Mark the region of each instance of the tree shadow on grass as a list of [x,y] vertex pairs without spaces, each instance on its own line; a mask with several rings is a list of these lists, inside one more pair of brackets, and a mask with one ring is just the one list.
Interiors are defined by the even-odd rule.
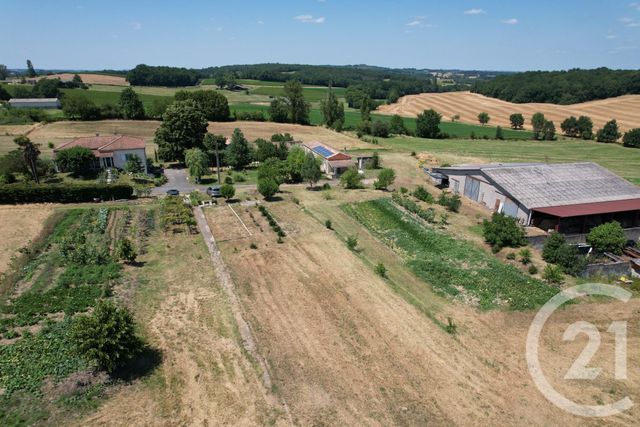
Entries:
[[282,197],[278,196],[273,196],[265,200],[268,202],[274,202],[283,201],[284,199]]
[[163,359],[161,351],[148,345],[145,345],[140,353],[126,365],[118,369],[111,374],[111,377],[118,380],[129,382],[145,377],[152,373],[161,363]]

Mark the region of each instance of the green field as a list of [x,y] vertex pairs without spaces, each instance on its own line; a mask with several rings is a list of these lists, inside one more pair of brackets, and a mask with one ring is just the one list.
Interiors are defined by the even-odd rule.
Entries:
[[359,222],[373,234],[396,251],[415,274],[429,284],[440,294],[475,301],[482,309],[503,308],[514,310],[525,310],[534,308],[548,301],[557,291],[539,280],[530,277],[513,266],[504,263],[472,243],[455,238],[443,232],[427,227],[400,211],[391,200],[387,198],[341,206],[344,211]]
[[[83,93],[97,105],[99,106],[107,104],[113,104],[115,105],[119,103],[119,99],[122,88],[111,86],[117,90],[113,91],[99,90],[89,89],[85,90],[81,89],[62,89],[62,93],[79,92]],[[171,96],[151,95],[152,94],[139,93],[139,97],[147,109],[151,107],[153,101],[161,99],[171,98]]]
[[487,161],[514,162],[566,162],[593,161],[628,179],[633,180],[637,183],[640,178],[640,149],[627,148],[617,144],[607,144],[588,141],[582,141],[566,139],[555,141],[535,141],[531,140],[513,141],[487,140],[434,140],[411,137],[395,137],[386,139],[378,139],[381,146],[392,149],[407,151],[423,151],[437,155],[445,154],[462,157],[483,159]]
[[[327,97],[329,89],[325,87],[304,87],[303,92],[305,99],[309,102],[319,102]],[[263,95],[271,97],[284,96],[284,90],[283,86],[263,86],[265,87],[260,87],[250,90],[251,94]],[[333,92],[340,98],[344,98],[345,90],[344,88],[332,88]]]

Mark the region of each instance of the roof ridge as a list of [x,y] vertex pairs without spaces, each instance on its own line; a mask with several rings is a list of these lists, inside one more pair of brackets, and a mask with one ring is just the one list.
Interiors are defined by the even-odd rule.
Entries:
[[111,145],[119,140],[125,136],[123,135],[114,135],[115,138],[110,141],[104,145],[97,148],[97,151],[102,151],[100,150],[104,149],[110,145]]

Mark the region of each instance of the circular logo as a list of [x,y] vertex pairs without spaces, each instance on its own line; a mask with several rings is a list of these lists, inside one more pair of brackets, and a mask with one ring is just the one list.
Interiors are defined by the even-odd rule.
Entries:
[[[538,353],[540,336],[546,322],[553,313],[561,306],[567,302],[580,297],[591,295],[598,295],[610,297],[625,302],[631,298],[631,292],[616,286],[601,284],[583,284],[566,289],[552,297],[538,312],[534,318],[528,332],[526,344],[526,358],[529,372],[537,387],[548,400],[560,408],[572,414],[587,417],[606,417],[620,413],[632,407],[634,402],[627,396],[611,404],[593,405],[585,405],[574,402],[555,390],[546,378],[541,367]],[[595,379],[600,372],[600,368],[589,368],[585,366],[597,350],[600,342],[599,332],[595,326],[587,322],[580,321],[573,324],[564,332],[563,340],[573,340],[578,334],[585,333],[589,338],[589,343],[567,373],[564,379]],[[615,360],[616,379],[626,379],[626,322],[613,322],[608,330],[616,333]]]

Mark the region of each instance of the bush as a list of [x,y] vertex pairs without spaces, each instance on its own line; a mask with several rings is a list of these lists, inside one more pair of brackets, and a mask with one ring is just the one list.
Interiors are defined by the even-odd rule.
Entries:
[[425,187],[421,186],[418,186],[413,192],[413,196],[419,200],[423,201],[427,203],[433,203],[435,200],[431,194],[427,191]]
[[379,190],[386,189],[393,183],[396,177],[394,169],[384,169],[379,172],[377,179],[374,183],[374,187]]
[[84,147],[78,146],[61,150],[56,153],[55,157],[55,161],[59,169],[63,172],[70,172],[76,176],[82,176],[90,172],[96,158],[92,151]]
[[325,227],[328,229],[332,230],[332,223],[330,219],[327,219],[325,222]]
[[486,242],[489,243],[496,252],[505,247],[518,247],[526,245],[525,232],[515,218],[510,217],[500,213],[493,213],[491,221],[483,220],[483,235]]
[[534,275],[538,273],[538,269],[535,265],[531,264],[528,268],[528,273],[532,275]]
[[126,308],[119,308],[111,302],[102,301],[98,303],[92,314],[78,317],[74,321],[72,329],[72,339],[79,354],[90,363],[95,363],[99,369],[111,372],[123,366],[142,350],[142,343],[135,333],[133,317]]
[[231,185],[234,182],[232,177],[230,176],[226,176],[224,180],[224,183],[227,184]]
[[260,193],[265,199],[269,199],[275,195],[279,191],[279,186],[275,180],[271,178],[264,178],[258,180],[257,188]]
[[227,200],[228,200],[234,197],[235,193],[235,188],[230,184],[223,184],[220,188],[220,195]]
[[523,249],[519,251],[520,261],[523,265],[528,265],[531,261],[531,250],[528,248],[523,248]]
[[133,187],[129,185],[111,184],[112,185],[99,184],[8,184],[6,185],[0,185],[0,204],[35,203],[67,203],[90,202],[95,198],[103,200],[122,199],[128,199],[132,197],[133,193]]
[[551,263],[557,263],[558,257],[557,253],[560,248],[566,244],[566,240],[564,235],[557,232],[553,231],[546,240],[543,247],[542,253],[542,257],[546,262]]
[[506,259],[511,260],[515,260],[516,258],[516,254],[513,252],[511,252],[506,255]]
[[455,194],[448,193],[443,191],[440,195],[438,200],[438,204],[445,207],[448,210],[452,212],[459,212],[461,204],[461,200],[459,195]]
[[117,258],[126,262],[131,263],[135,262],[137,255],[137,253],[130,240],[126,238],[120,239],[117,244],[116,253]]
[[563,272],[562,268],[559,266],[549,264],[545,266],[542,277],[547,283],[554,284],[559,284],[563,283],[564,279]]
[[355,189],[362,188],[361,182],[363,177],[358,171],[358,170],[354,168],[350,168],[345,172],[342,175],[340,179],[342,185],[347,189]]
[[385,265],[381,262],[379,262],[375,267],[374,269],[375,273],[384,278],[386,277],[386,269]]
[[346,240],[347,245],[349,249],[354,250],[356,250],[358,244],[358,240],[356,236],[348,236]]
[[622,254],[622,251],[626,243],[626,238],[622,227],[619,222],[613,221],[613,222],[602,224],[592,229],[585,240],[597,251],[601,253],[606,252],[610,252],[616,254]]
[[640,128],[636,128],[631,130],[630,130],[624,134],[623,140],[623,144],[625,147],[629,147],[640,148]]

